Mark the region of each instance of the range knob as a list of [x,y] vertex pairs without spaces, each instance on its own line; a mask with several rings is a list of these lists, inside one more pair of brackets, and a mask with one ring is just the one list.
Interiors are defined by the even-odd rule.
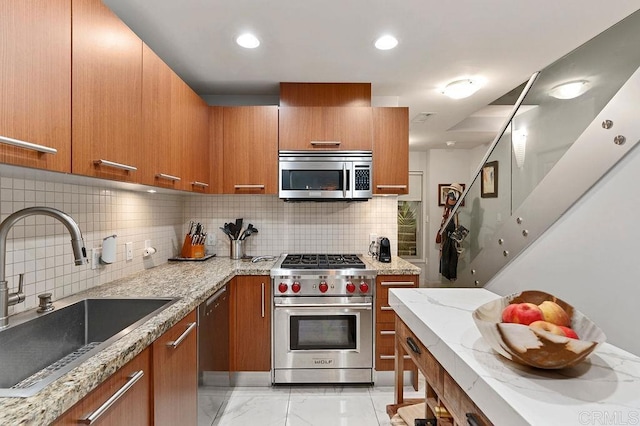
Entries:
[[324,293],[327,292],[328,288],[328,284],[324,281],[322,281],[321,283],[320,281],[319,288],[320,292]]
[[367,293],[369,290],[369,285],[367,283],[363,282],[361,282],[359,286],[360,291],[363,293]]
[[291,288],[294,293],[298,293],[301,289],[301,286],[299,282],[294,282],[291,287]]
[[346,283],[346,288],[347,292],[351,293],[355,293],[354,292],[356,288],[355,284],[354,284],[350,281]]
[[278,287],[278,289],[280,292],[281,293],[285,293],[287,291],[288,287],[289,286],[285,283],[281,282]]

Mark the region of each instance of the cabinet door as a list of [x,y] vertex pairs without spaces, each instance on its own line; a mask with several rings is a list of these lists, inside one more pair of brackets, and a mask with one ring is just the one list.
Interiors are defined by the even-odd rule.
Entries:
[[277,194],[278,190],[277,174],[278,170],[278,106],[243,106],[241,107],[225,107],[223,128],[224,136],[223,156],[224,160],[224,194]]
[[[0,142],[10,142],[6,138],[37,145],[37,147],[16,147],[10,144],[0,143],[0,162],[70,173],[71,167],[71,0],[53,0],[44,2],[33,0],[3,0],[0,4],[0,38],[2,44],[0,57]],[[42,153],[43,148],[54,148],[58,153]]]
[[153,424],[151,416],[151,397],[150,393],[151,379],[151,349],[146,349],[120,369],[55,421],[56,426],[71,425],[76,426],[93,413],[119,390],[127,389],[115,403],[96,419],[95,425],[123,425],[140,426]]
[[373,109],[373,125],[374,129],[373,146],[373,188],[374,194],[408,194],[409,166],[409,136],[408,107],[379,107]]
[[[323,107],[281,107],[279,111],[279,150],[337,149],[338,145],[326,143],[323,127]],[[311,144],[315,141],[315,145]]]
[[224,172],[224,159],[223,155],[224,143],[224,133],[223,129],[224,123],[224,107],[218,106],[209,106],[209,150],[210,154],[209,159],[210,183],[209,192],[213,194],[223,194]]
[[184,173],[186,180],[186,189],[193,192],[206,193],[210,192],[211,183],[209,131],[209,108],[205,101],[191,89],[189,88],[187,96],[188,114],[188,120],[189,126],[187,132],[187,138],[184,145],[183,162],[185,168]]
[[271,335],[270,292],[270,276],[236,276],[232,285],[232,329],[231,346],[233,351],[231,365],[231,371],[269,371],[271,367]]
[[340,143],[336,148],[342,150],[361,150],[372,151],[372,109],[368,107],[325,107],[323,113],[324,121],[324,139],[327,141],[335,141]]
[[157,339],[153,344],[153,367],[154,425],[197,425],[197,341],[196,314],[193,310],[191,313]]
[[72,140],[72,173],[125,181],[140,182],[136,169],[145,158],[144,145],[142,141],[142,41],[114,14],[99,0],[72,0],[72,121],[73,125]]

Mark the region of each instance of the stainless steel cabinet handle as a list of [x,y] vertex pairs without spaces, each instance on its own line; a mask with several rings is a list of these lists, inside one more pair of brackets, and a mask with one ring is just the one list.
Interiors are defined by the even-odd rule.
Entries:
[[181,178],[176,176],[171,175],[162,173],[159,173],[155,175],[157,176],[155,177],[159,178],[174,181],[181,181]]
[[209,187],[209,184],[203,182],[195,181],[193,182],[191,182],[191,186],[206,187],[204,188]]
[[100,159],[94,161],[94,164],[99,165],[103,165],[129,171],[136,171],[137,167],[132,166],[120,163],[110,161],[108,160]]
[[303,308],[323,308],[327,307],[336,308],[356,308],[366,310],[372,310],[371,303],[325,303],[327,304],[319,303],[307,303],[285,304],[277,304],[273,305],[278,308],[285,307],[290,309]]
[[406,189],[407,187],[407,185],[377,185],[375,186],[379,189]]
[[339,146],[341,143],[341,141],[310,141],[310,144],[313,146]]
[[236,189],[264,189],[266,185],[262,184],[237,184],[233,186]]
[[265,282],[261,283],[261,310],[261,315],[263,319],[265,316]]
[[91,425],[103,414],[120,398],[137,382],[144,376],[144,372],[145,371],[141,370],[136,372],[129,376],[127,382],[119,389],[106,401],[97,409],[88,415],[84,418],[79,420],[79,423]]
[[28,142],[10,138],[4,136],[0,136],[0,142],[6,144],[26,149],[37,151],[43,153],[52,154],[56,154],[58,150],[49,147]]
[[[378,357],[382,360],[390,360],[395,359],[395,355],[381,355]],[[404,355],[403,358],[403,359],[407,360],[412,358],[408,355]]]
[[381,284],[383,286],[413,286],[414,284],[414,282],[410,281],[390,282],[383,281]]
[[393,330],[382,330],[381,332],[380,330],[380,335],[394,335],[397,333]]
[[186,330],[174,341],[169,342],[165,345],[168,347],[177,348],[180,343],[191,333],[198,323],[194,322],[189,324]]
[[392,311],[393,309],[392,307],[388,306],[381,306],[380,310],[381,309],[383,311]]

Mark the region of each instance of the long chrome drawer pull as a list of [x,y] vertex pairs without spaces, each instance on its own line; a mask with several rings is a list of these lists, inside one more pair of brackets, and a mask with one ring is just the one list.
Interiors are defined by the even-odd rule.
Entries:
[[181,178],[176,176],[171,175],[167,174],[160,173],[156,174],[156,177],[159,178],[175,181],[181,181]]
[[191,186],[206,187],[204,188],[209,187],[209,184],[203,182],[195,181],[193,182],[191,182]]
[[10,145],[18,147],[32,150],[37,151],[43,153],[54,154],[58,153],[56,149],[41,145],[36,144],[7,137],[3,136],[0,136],[0,142]]
[[407,185],[377,185],[376,187],[379,189],[406,189],[407,187]]
[[136,171],[137,167],[132,166],[120,163],[110,161],[108,160],[100,159],[94,161],[94,164],[99,165],[103,165],[112,167],[129,171]]
[[407,281],[399,282],[388,282],[384,281],[380,283],[383,286],[413,286],[414,284],[414,282],[405,282]]
[[358,308],[362,309],[371,310],[372,308],[371,303],[343,303],[345,304],[335,303],[337,304],[329,303],[325,304],[321,303],[308,303],[304,304],[275,304],[274,306],[278,308],[287,308],[291,309],[302,308],[323,308],[327,307],[350,308]]
[[191,333],[198,323],[194,322],[189,324],[186,330],[174,341],[169,342],[165,345],[173,348],[177,348],[180,343]]
[[238,184],[233,186],[236,189],[264,189],[266,185],[262,184]]
[[381,306],[381,310],[384,311],[392,311],[393,309],[392,307],[388,306]]
[[141,370],[136,372],[129,376],[127,382],[119,389],[106,401],[97,409],[88,415],[84,418],[79,420],[79,423],[91,425],[103,414],[120,398],[137,382],[144,376],[144,372],[145,371]]
[[341,143],[341,141],[310,141],[310,144],[313,146],[339,146]]
[[382,330],[381,332],[380,330],[380,335],[395,335],[396,333],[395,331],[391,330],[392,331],[386,330]]
[[[390,360],[395,359],[395,355],[381,355],[378,357],[382,360]],[[412,358],[408,355],[404,355],[403,358],[403,359],[407,360]]]
[[261,317],[264,318],[265,316],[265,282],[261,283]]

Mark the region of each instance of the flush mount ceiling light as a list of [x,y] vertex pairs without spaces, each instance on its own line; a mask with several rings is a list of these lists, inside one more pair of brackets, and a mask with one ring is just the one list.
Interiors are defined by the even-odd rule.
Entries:
[[376,40],[375,45],[376,48],[380,50],[388,50],[392,49],[397,46],[398,42],[398,40],[394,37],[390,35],[384,35]]
[[478,90],[480,89],[480,84],[476,81],[469,79],[461,79],[447,84],[445,88],[441,90],[443,94],[453,99],[460,99],[468,97],[474,94]]
[[238,45],[245,48],[252,49],[257,47],[260,45],[260,41],[254,35],[249,33],[245,33],[237,37],[236,41]]
[[554,87],[549,91],[549,95],[555,98],[560,99],[572,99],[577,97],[583,94],[590,89],[590,85],[589,81],[585,80],[577,80],[561,84]]

